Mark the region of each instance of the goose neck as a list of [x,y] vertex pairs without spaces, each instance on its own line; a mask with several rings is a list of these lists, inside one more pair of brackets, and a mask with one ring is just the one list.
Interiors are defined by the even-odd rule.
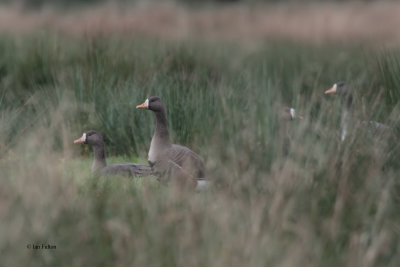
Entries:
[[170,143],[169,134],[167,123],[166,113],[164,109],[160,110],[162,111],[157,111],[155,112],[156,118],[156,123],[154,137],[156,137],[158,139],[162,139],[166,144]]
[[351,93],[347,93],[349,94],[344,95],[343,99],[344,101],[345,109],[349,111],[353,109],[353,94]]
[[106,162],[105,156],[104,143],[93,146],[94,158],[92,169],[92,170],[96,172],[99,171],[107,165]]

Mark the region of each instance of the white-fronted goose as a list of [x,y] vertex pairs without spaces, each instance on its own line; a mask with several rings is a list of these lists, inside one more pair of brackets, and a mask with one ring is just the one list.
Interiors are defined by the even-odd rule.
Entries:
[[[335,94],[341,97],[343,105],[341,116],[341,141],[343,142],[351,129],[349,128],[356,122],[353,114],[354,109],[354,105],[352,89],[346,83],[341,81],[334,84],[330,89],[325,91],[325,94]],[[361,121],[360,124],[368,128],[368,132],[371,134],[386,134],[392,131],[390,127],[381,123],[373,121]]]
[[92,145],[94,154],[94,159],[92,167],[92,172],[102,176],[118,175],[131,177],[144,176],[149,176],[152,172],[150,167],[148,166],[132,163],[123,163],[117,164],[107,165],[106,161],[105,154],[104,142],[102,137],[97,131],[91,130],[86,132],[79,138],[74,141],[74,144],[87,144]]
[[188,148],[180,145],[172,144],[170,140],[167,122],[166,111],[163,103],[160,98],[156,96],[151,96],[144,103],[135,107],[138,109],[148,109],[154,112],[156,119],[155,131],[151,143],[148,155],[148,161],[154,172],[161,180],[168,181],[172,179],[184,184],[191,184],[198,187],[204,183],[199,180],[204,180],[205,170],[204,164],[201,158],[194,152]]

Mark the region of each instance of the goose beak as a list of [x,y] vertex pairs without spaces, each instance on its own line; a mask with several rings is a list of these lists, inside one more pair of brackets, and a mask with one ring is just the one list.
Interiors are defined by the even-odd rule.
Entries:
[[82,136],[81,138],[79,138],[75,140],[74,139],[74,144],[78,144],[83,143],[85,142]]
[[147,98],[145,102],[141,104],[136,106],[136,109],[148,109],[148,102],[149,102]]
[[325,94],[332,94],[336,93],[336,88],[334,87],[330,88],[329,90],[325,91]]
[[86,139],[86,133],[83,133],[82,137],[78,138],[79,139],[74,140],[74,144],[76,144],[85,143]]

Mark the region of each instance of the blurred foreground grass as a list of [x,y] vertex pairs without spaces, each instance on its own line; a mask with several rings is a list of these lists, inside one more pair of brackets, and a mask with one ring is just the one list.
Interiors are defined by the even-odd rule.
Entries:
[[[259,47],[240,47],[230,44],[214,44],[121,38],[69,39],[60,36],[40,35],[29,37],[1,37],[0,44],[0,235],[1,264],[5,266],[40,265],[59,266],[235,266],[398,266],[400,261],[399,185],[399,137],[400,54],[396,51],[378,52],[357,47],[304,46],[282,42],[268,42]],[[87,146],[73,146],[71,142],[86,130],[94,129],[104,134],[109,162],[144,160],[152,134],[154,121],[151,112],[137,111],[133,108],[150,95],[159,95],[166,105],[173,142],[188,145],[206,160],[208,178],[216,184],[208,193],[192,194],[161,186],[155,180],[99,179],[90,175],[91,153]],[[322,93],[338,80],[348,80],[356,89],[356,115],[363,120],[378,120],[394,128],[393,135],[385,139],[369,136],[362,127],[356,127],[344,144],[339,141],[340,100]],[[279,113],[284,105],[295,107],[306,119],[292,122],[281,121]],[[57,245],[57,250],[34,250],[26,248],[27,244],[43,244]],[[288,132],[291,143],[287,149]]]

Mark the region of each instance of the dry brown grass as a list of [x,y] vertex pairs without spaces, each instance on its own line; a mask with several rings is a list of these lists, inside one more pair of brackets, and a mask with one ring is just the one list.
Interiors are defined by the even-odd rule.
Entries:
[[359,3],[337,4],[279,5],[267,5],[252,7],[236,5],[211,9],[212,8],[198,10],[182,8],[173,4],[161,5],[140,5],[135,7],[125,8],[107,5],[94,8],[65,13],[48,10],[37,12],[27,12],[17,8],[7,7],[0,8],[0,32],[23,33],[42,29],[66,33],[78,36],[87,35],[112,34],[135,35],[176,39],[199,39],[244,42],[251,42],[263,40],[269,38],[282,38],[313,43],[330,42],[367,42],[377,44],[400,44],[400,32],[397,27],[400,23],[400,3],[385,3],[363,4]]

